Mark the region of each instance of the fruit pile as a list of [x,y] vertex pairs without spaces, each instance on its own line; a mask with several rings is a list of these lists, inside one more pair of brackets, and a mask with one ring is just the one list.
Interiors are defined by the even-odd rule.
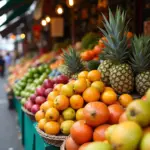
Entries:
[[48,65],[46,64],[42,64],[44,65],[41,65],[37,67],[33,67],[27,70],[29,71],[14,85],[14,89],[13,89],[16,96],[21,96],[23,98],[27,98],[32,94],[35,92],[36,87],[37,87],[42,84],[45,78],[47,78],[47,77],[51,70],[50,69]]
[[[46,133],[52,135],[56,135],[61,132],[66,135],[70,135],[70,129],[74,122],[75,121],[81,120],[85,119],[87,123],[93,127],[96,127],[107,122],[110,124],[115,124],[119,122],[120,116],[124,113],[124,109],[129,103],[133,101],[132,96],[125,94],[121,95],[118,100],[117,95],[111,87],[105,87],[104,82],[100,81],[101,77],[101,73],[97,70],[93,70],[89,72],[87,71],[83,71],[78,74],[78,80],[72,80],[67,84],[59,84],[54,88],[52,92],[50,92],[47,98],[47,101],[42,104],[39,111],[34,115],[38,123],[38,127]],[[57,124],[57,127],[52,125]]]
[[46,101],[48,95],[53,89],[54,87],[54,89],[58,87],[57,84],[61,84],[60,83],[64,84],[68,82],[68,78],[67,77],[63,75],[60,75],[52,79],[45,79],[42,85],[36,88],[35,93],[33,94],[27,99],[24,98],[22,101],[24,101],[21,103],[25,106],[23,107],[30,112],[32,112],[34,114],[39,110],[41,105]]

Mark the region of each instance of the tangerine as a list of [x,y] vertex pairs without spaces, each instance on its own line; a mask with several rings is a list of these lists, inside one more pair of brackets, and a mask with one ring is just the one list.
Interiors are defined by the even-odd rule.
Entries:
[[52,108],[54,104],[53,101],[48,101],[44,102],[40,107],[40,110],[44,110],[42,111],[46,113],[47,109],[51,108],[51,106]]
[[54,121],[49,121],[51,122],[47,122],[44,126],[44,129],[45,133],[52,135],[57,135],[60,131],[60,127],[59,123]]
[[76,120],[84,120],[84,115],[83,110],[85,109],[81,108],[77,110],[76,115]]
[[44,118],[45,119],[41,119],[38,123],[38,128],[42,130],[44,130],[44,126],[47,122],[48,121]]
[[67,96],[63,95],[58,95],[54,100],[54,107],[58,110],[63,110],[69,107],[69,100]]
[[116,102],[117,100],[117,94],[113,91],[104,91],[101,96],[101,99],[105,104],[110,105]]
[[88,74],[88,78],[91,82],[95,81],[99,81],[101,78],[101,73],[97,70],[91,70]]
[[132,96],[128,94],[123,94],[119,97],[119,101],[122,106],[127,107],[133,100]]
[[78,74],[78,79],[81,78],[87,78],[88,74],[88,71],[83,71]]
[[82,96],[78,95],[73,95],[70,99],[70,104],[73,109],[77,109],[82,108],[84,104],[84,100],[83,100]]
[[47,99],[48,101],[52,101],[56,98],[55,97],[59,95],[59,92],[57,91],[53,91],[49,93]]
[[53,108],[49,108],[46,112],[45,117],[47,121],[54,121],[58,120],[59,116],[59,111],[55,108],[51,107]]
[[100,92],[94,87],[90,87],[86,89],[83,93],[83,98],[86,102],[90,102],[97,101],[100,99]]
[[44,118],[45,115],[43,111],[41,110],[40,110],[36,112],[35,117],[35,118],[37,122]]

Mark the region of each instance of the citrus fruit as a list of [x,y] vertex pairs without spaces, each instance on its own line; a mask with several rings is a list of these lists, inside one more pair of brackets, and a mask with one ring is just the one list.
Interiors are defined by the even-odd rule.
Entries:
[[37,122],[44,118],[45,115],[43,111],[41,110],[40,109],[37,113],[36,111],[35,118]]
[[54,104],[53,101],[48,101],[44,102],[40,107],[40,110],[43,110],[43,112],[46,112],[47,110],[48,109],[54,106],[52,105]]
[[90,87],[86,89],[83,93],[83,99],[87,102],[98,101],[100,98],[100,93],[97,89],[93,87]]
[[77,109],[82,108],[84,104],[84,100],[83,100],[82,96],[78,95],[73,95],[70,99],[70,104],[73,109]]
[[110,105],[116,102],[117,100],[117,94],[113,91],[104,91],[101,96],[101,99],[105,104]]
[[38,123],[38,128],[42,130],[44,130],[44,126],[47,122],[48,121],[44,118],[45,119],[41,119]]
[[93,70],[89,72],[88,75],[88,79],[93,82],[94,81],[99,81],[101,78],[101,73],[97,70]]
[[76,120],[84,120],[84,115],[83,110],[85,109],[81,108],[77,110],[76,115]]
[[73,90],[74,88],[75,93],[80,93],[84,92],[87,87],[87,82],[85,78],[81,78],[79,79],[74,82]]
[[97,88],[99,92],[102,93],[104,91],[105,87],[104,83],[101,81],[94,81],[91,85],[91,86],[96,88],[96,90]]
[[83,71],[78,74],[78,79],[81,78],[87,78],[88,74],[88,71]]
[[69,100],[67,96],[63,95],[58,95],[54,100],[54,107],[58,110],[63,110],[69,107]]
[[55,97],[59,95],[59,92],[57,91],[54,91],[50,92],[47,98],[48,101],[52,101],[56,98]]
[[49,108],[46,112],[45,117],[47,121],[54,121],[58,120],[59,117],[59,113],[57,109],[52,107],[53,108]]
[[53,90],[55,91],[58,91],[60,94],[61,89],[64,84],[58,84],[56,85],[55,86]]
[[134,100],[133,99],[131,95],[127,94],[123,94],[119,97],[119,101],[122,106],[127,107],[129,104],[130,103]]
[[60,126],[58,122],[53,121],[49,121],[51,122],[47,122],[44,126],[44,129],[45,133],[52,135],[57,135],[58,134],[60,130]]

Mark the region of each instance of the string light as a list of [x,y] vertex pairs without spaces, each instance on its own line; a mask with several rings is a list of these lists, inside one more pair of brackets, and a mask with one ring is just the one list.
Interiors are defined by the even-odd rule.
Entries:
[[45,19],[48,24],[51,20],[51,19],[48,15]]
[[47,24],[46,20],[43,19],[41,22],[42,27],[43,26],[46,26]]

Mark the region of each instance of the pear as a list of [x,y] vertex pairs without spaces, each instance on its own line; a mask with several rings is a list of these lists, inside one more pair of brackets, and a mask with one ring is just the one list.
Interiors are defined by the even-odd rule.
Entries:
[[141,128],[136,122],[132,121],[126,121],[121,123],[115,127],[113,132],[110,138],[110,143],[113,147],[114,150],[137,150],[138,146],[139,143],[142,137],[142,130]]
[[86,145],[85,150],[113,150],[112,147],[109,143],[103,142],[94,142],[90,143],[87,147]]
[[143,137],[141,141],[140,148],[140,150],[150,150],[150,133],[146,133]]
[[139,100],[135,100],[129,104],[126,110],[126,113],[128,120],[134,121],[136,122],[143,127],[146,127],[150,122],[150,103],[146,101]]
[[74,121],[72,120],[66,120],[68,121],[64,121],[61,123],[61,127],[59,128],[61,128],[61,132],[65,135],[69,135],[70,133],[70,129],[74,123]]

